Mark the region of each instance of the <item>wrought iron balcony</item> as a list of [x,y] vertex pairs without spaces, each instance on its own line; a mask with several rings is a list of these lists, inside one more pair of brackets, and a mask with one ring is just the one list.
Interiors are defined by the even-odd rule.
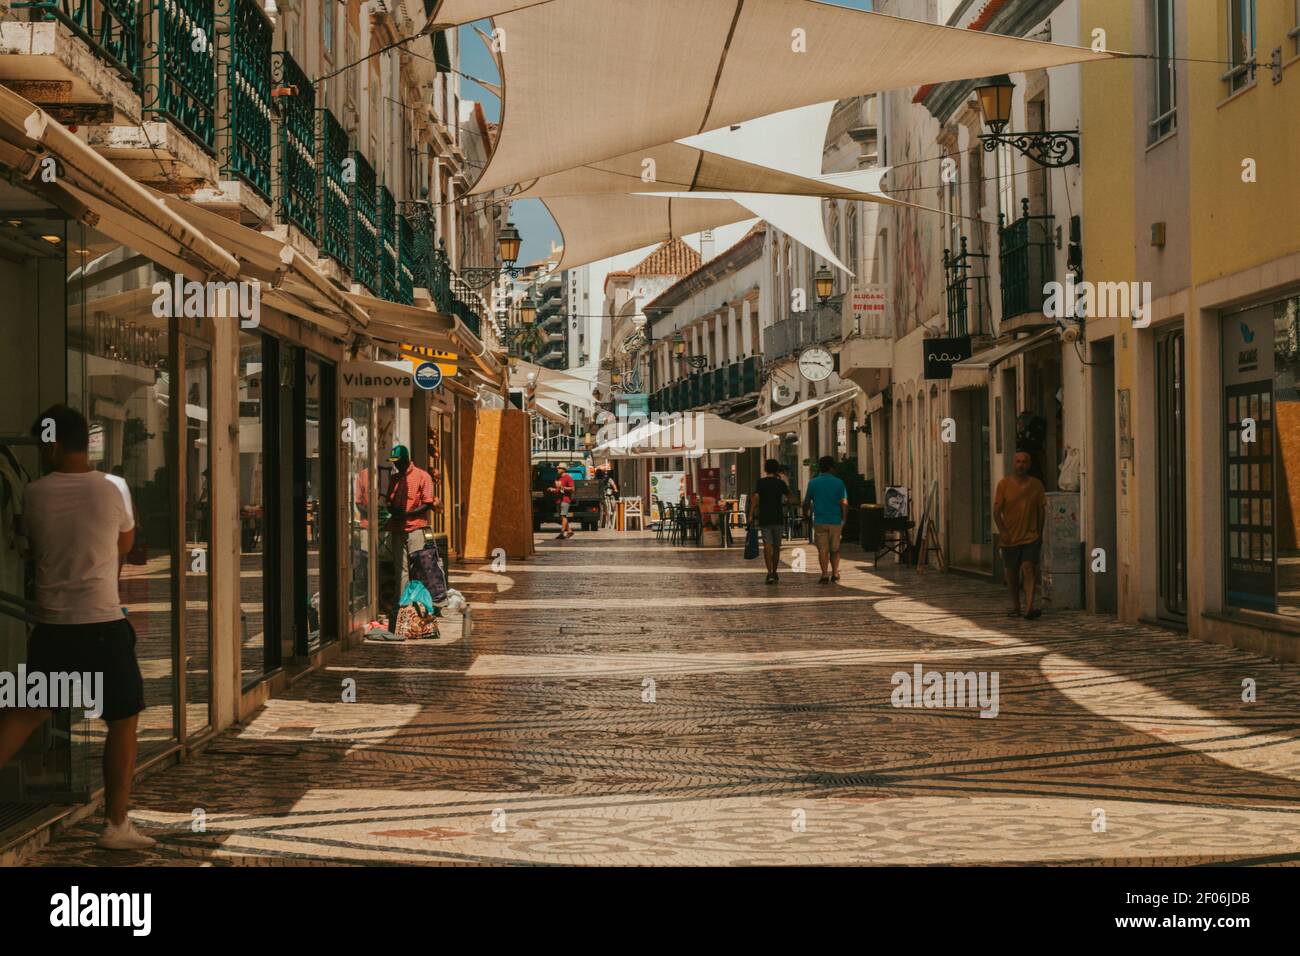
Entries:
[[401,250],[402,262],[409,265],[412,287],[431,290],[435,255],[435,247],[433,239],[433,223],[430,206],[424,202],[404,201],[400,205],[403,220],[411,233],[411,241],[408,245],[404,235]]
[[419,269],[418,261],[421,256],[421,250],[417,248],[416,232],[410,216],[399,216],[399,254],[398,301],[409,305],[413,303],[416,273]]
[[379,285],[380,296],[391,301],[397,301],[399,296],[399,262],[396,203],[390,190],[385,186],[380,186],[378,200],[378,230],[380,249],[379,268],[380,272]]
[[324,109],[319,111],[320,118],[319,149],[317,167],[319,190],[320,225],[319,230],[321,251],[346,268],[351,268],[350,242],[351,207],[352,203],[349,186],[345,179],[345,166],[348,155],[348,138],[345,130],[330,110]]
[[349,157],[353,164],[353,179],[350,190],[351,210],[351,259],[353,279],[375,292],[380,291],[379,260],[380,252],[377,201],[377,183],[373,168],[360,151],[354,149]]
[[[213,0],[168,0],[156,4],[142,67],[142,105],[145,112],[171,120],[210,153],[215,153],[216,70],[215,15]],[[269,41],[264,54],[269,57]]]
[[960,240],[960,252],[955,255],[948,249],[944,249],[948,327],[948,334],[955,337],[985,333],[987,329],[985,321],[987,310],[987,265],[988,255],[969,252],[967,248],[967,239],[963,236]]
[[34,22],[58,21],[70,29],[100,59],[106,62],[138,90],[141,83],[141,34],[142,22],[139,0],[24,0],[12,4],[13,10],[28,9]]
[[265,198],[271,197],[271,52],[274,28],[255,0],[218,0],[218,14],[227,32],[229,48],[225,65],[226,123],[222,139],[223,176],[234,176],[246,182]]
[[[1053,215],[1030,216],[1028,197],[1022,201],[1022,216],[1008,225],[999,214],[999,250],[1002,315],[1002,323],[1014,321],[1017,317],[1036,314],[1038,320],[1043,320],[1044,284],[1054,279],[1053,236]],[[1031,318],[1029,324],[1043,324]],[[1021,322],[1018,326],[1025,327],[1027,323]]]
[[273,99],[279,110],[278,154],[274,189],[277,221],[292,225],[315,243],[318,239],[318,223],[319,211],[316,170],[316,120],[314,86],[298,64],[287,51],[278,51],[271,56],[271,80],[286,94]]
[[764,332],[763,355],[770,360],[783,358],[812,345],[831,342],[842,338],[843,324],[842,316],[831,307],[818,305],[813,310],[795,314],[788,318],[775,323]]

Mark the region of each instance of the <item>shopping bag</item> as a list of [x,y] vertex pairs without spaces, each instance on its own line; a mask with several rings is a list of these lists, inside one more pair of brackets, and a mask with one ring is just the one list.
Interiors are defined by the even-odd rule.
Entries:
[[406,640],[436,639],[439,635],[438,626],[436,618],[417,603],[403,605],[398,612],[395,631],[399,638]]
[[750,524],[747,530],[744,551],[744,559],[749,560],[756,559],[759,554],[759,531],[756,525]]
[[433,603],[439,603],[445,599],[447,592],[446,578],[440,561],[437,546],[431,545],[408,555],[409,580],[419,582],[425,586]]
[[434,613],[434,603],[425,585],[421,581],[413,580],[408,583],[399,600],[399,607],[410,605],[420,606],[428,613]]

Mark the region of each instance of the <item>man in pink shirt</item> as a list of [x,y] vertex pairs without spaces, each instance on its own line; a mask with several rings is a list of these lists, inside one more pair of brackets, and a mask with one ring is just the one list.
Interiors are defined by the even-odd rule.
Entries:
[[391,605],[390,630],[395,628],[398,603],[409,581],[408,555],[425,548],[425,530],[430,527],[430,512],[437,505],[432,478],[428,472],[412,464],[409,451],[404,445],[394,445],[388,459],[393,467],[391,482],[385,496],[388,518],[385,528],[389,536],[389,552],[394,571],[396,583]]

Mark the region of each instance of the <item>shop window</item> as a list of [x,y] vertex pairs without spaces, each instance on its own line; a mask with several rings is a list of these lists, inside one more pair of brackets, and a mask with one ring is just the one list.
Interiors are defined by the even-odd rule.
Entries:
[[837,458],[842,459],[847,458],[849,454],[848,439],[848,425],[845,417],[841,412],[835,416],[834,423],[834,429],[836,448],[836,454]]
[[370,440],[372,405],[370,400],[353,399],[348,404],[346,414],[351,423],[350,439],[345,445],[349,463],[349,524],[350,560],[349,609],[352,629],[360,629],[366,622],[371,602],[369,569],[373,543],[372,527],[375,515],[375,490],[374,449]]
[[1228,605],[1300,618],[1300,534],[1296,528],[1300,509],[1300,299],[1299,295],[1224,317],[1222,345],[1224,391],[1222,409],[1224,486],[1223,510],[1225,598]]
[[[75,284],[69,283],[67,338],[69,394],[89,421],[91,466],[126,482],[135,520],[135,544],[120,568],[119,595],[137,636],[136,650],[145,679],[146,708],[139,720],[140,753],[146,755],[167,747],[176,737],[176,694],[174,650],[179,577],[175,527],[177,476],[173,409],[176,399],[169,319],[153,315],[153,282],[174,280],[174,276],[108,238],[86,228],[77,244],[85,259]],[[98,772],[100,737],[90,753],[91,766]]]
[[182,447],[184,457],[184,543],[185,620],[184,637],[185,659],[185,727],[187,736],[195,736],[211,726],[212,648],[210,625],[211,580],[209,572],[211,560],[211,515],[212,489],[210,428],[211,390],[211,352],[203,346],[191,344],[185,348],[185,440]]
[[277,623],[266,614],[265,595],[276,590],[269,587],[271,580],[278,577],[278,572],[270,558],[269,540],[275,526],[269,514],[268,483],[277,481],[276,471],[269,464],[266,448],[275,446],[276,426],[275,402],[277,383],[276,374],[266,375],[268,360],[273,361],[274,342],[255,333],[241,332],[239,362],[239,413],[240,629],[242,682],[246,685],[257,682],[273,665],[265,653],[269,631],[275,632]]

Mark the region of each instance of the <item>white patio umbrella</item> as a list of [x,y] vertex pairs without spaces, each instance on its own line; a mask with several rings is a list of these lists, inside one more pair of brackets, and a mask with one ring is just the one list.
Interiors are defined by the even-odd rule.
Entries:
[[764,446],[778,439],[776,435],[723,419],[712,413],[687,413],[663,422],[643,425],[616,440],[598,446],[597,451],[605,451],[613,458],[680,456],[694,458],[709,452],[734,451]]

